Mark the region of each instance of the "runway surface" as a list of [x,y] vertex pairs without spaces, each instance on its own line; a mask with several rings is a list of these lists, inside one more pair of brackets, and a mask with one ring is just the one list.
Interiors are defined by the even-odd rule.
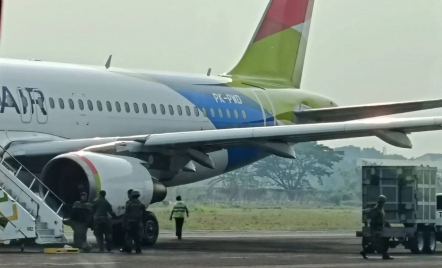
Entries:
[[0,266],[11,267],[19,266],[40,267],[245,267],[320,267],[442,267],[442,245],[438,242],[441,252],[433,255],[413,255],[401,247],[390,250],[391,254],[395,259],[390,261],[384,261],[378,256],[374,255],[368,260],[363,260],[359,254],[360,248],[360,240],[354,236],[354,232],[192,232],[185,234],[184,240],[179,241],[170,233],[161,233],[157,245],[153,248],[146,248],[141,255],[119,253],[115,249],[113,253],[100,253],[51,255],[41,253],[43,249],[35,248],[27,248],[24,253],[20,253],[18,248],[0,247]]

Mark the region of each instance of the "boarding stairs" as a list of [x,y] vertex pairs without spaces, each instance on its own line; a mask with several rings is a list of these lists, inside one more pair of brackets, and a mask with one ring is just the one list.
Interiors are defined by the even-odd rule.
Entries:
[[[0,158],[0,244],[8,244],[12,241],[34,241],[38,244],[55,244],[67,242],[63,230],[63,219],[60,215],[65,203],[48,188],[44,183],[28,170],[4,148],[0,145],[0,149],[3,154]],[[18,178],[19,174],[25,170],[33,179],[31,184],[27,186]],[[53,210],[46,202],[48,198],[58,201],[59,206]],[[38,194],[33,189],[38,188]],[[8,165],[5,159],[9,161]]]

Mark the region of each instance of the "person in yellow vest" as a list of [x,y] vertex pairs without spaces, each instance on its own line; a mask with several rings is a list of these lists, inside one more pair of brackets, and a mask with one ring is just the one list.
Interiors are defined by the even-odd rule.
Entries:
[[181,196],[177,196],[176,199],[177,201],[174,206],[172,212],[171,210],[170,220],[175,219],[176,229],[176,235],[180,241],[182,238],[182,230],[184,222],[185,215],[186,213],[189,218],[189,214],[188,209],[186,205],[182,200]]

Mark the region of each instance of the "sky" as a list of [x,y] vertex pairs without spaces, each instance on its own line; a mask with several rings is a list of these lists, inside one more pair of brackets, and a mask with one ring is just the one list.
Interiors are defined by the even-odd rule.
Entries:
[[[104,65],[108,56],[113,54],[112,67],[132,68],[206,74],[208,68],[212,68],[212,75],[228,72],[242,56],[267,5],[268,0],[124,0],[5,0],[0,43],[0,57],[29,59],[94,65]],[[301,88],[328,96],[342,106],[349,105],[442,98],[442,0],[316,0],[313,15],[305,66]],[[376,138],[363,138],[326,142],[330,146],[354,145],[364,147],[374,147],[381,150],[385,147],[387,153],[398,153],[412,158],[427,153],[442,153],[442,132],[411,134],[414,149],[401,149],[390,146]],[[400,116],[442,116],[442,109],[411,113]]]

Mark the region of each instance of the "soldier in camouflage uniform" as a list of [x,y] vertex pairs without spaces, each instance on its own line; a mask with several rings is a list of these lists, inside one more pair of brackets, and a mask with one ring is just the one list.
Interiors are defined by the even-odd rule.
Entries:
[[360,253],[365,259],[367,259],[367,255],[366,251],[367,247],[374,246],[378,253],[381,254],[384,260],[389,260],[394,259],[388,255],[388,250],[389,246],[388,244],[389,238],[380,236],[382,231],[384,227],[388,225],[387,220],[386,222],[385,215],[384,206],[387,200],[385,196],[380,195],[378,199],[378,203],[375,207],[363,210],[363,213],[367,215],[370,219],[370,227],[372,236],[371,237],[371,242],[366,245]]
[[73,206],[73,208],[70,219],[71,221],[71,226],[74,232],[74,243],[75,247],[83,250],[83,252],[91,252],[92,247],[87,241],[87,232],[92,220],[92,204],[87,202],[88,198],[87,193],[83,192],[80,196],[80,201],[76,201]]
[[[131,198],[131,194],[133,191],[133,189],[129,189],[127,192],[128,199],[125,204],[125,208],[126,208],[128,203],[130,202]],[[123,244],[124,245],[120,248],[120,252],[126,252],[127,250],[126,242],[124,238]],[[126,236],[126,229],[124,225],[124,220],[122,224],[122,225],[124,233],[124,237]]]
[[[98,243],[100,252],[104,252],[104,240],[106,241],[106,250],[110,253],[112,246],[112,225],[111,221],[108,216],[109,215],[115,218],[118,216],[114,213],[110,204],[105,198],[106,192],[102,189],[99,193],[99,197],[95,199],[93,203],[94,219],[94,234]],[[103,241],[103,236],[105,237]]]
[[123,223],[125,227],[126,231],[126,242],[125,240],[126,246],[125,250],[128,254],[132,252],[132,240],[135,244],[136,253],[139,254],[141,253],[142,221],[142,217],[143,213],[146,209],[145,205],[141,203],[139,199],[140,193],[137,191],[132,191],[131,196],[131,200],[127,203]]

